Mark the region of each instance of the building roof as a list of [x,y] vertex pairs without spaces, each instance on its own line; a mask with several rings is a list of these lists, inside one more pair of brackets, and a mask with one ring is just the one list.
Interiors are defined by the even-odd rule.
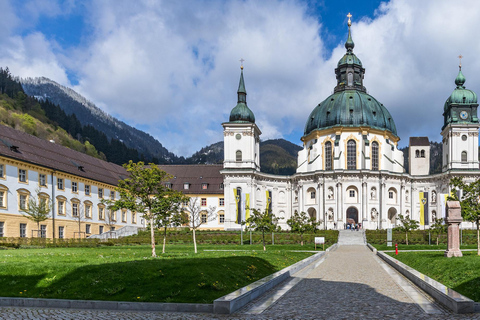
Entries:
[[340,60],[335,70],[337,81],[337,85],[334,89],[334,93],[328,97],[314,108],[307,119],[304,130],[304,137],[306,137],[312,132],[318,130],[322,130],[339,127],[369,127],[383,131],[387,130],[394,136],[398,138],[395,124],[392,116],[386,107],[366,92],[366,88],[363,85],[364,69],[361,62],[353,52],[354,44],[351,36],[350,27],[351,24],[349,19],[348,28],[349,28],[348,39],[345,45],[347,52]]
[[[204,165],[198,164],[196,165],[159,165],[160,168],[175,177],[168,182],[172,183],[171,188],[175,190],[181,191],[186,194],[224,194],[223,185],[223,178],[219,171],[223,169],[223,165]],[[190,184],[188,189],[184,189],[184,184],[186,183]],[[202,186],[206,183],[206,189]]]
[[410,137],[409,144],[411,146],[428,146],[430,145],[428,137]]
[[[112,185],[117,185],[118,181],[127,177],[128,173],[122,166],[96,158],[54,143],[33,136],[6,126],[0,125],[0,155],[6,157],[30,163],[53,170],[78,176]],[[175,177],[170,181],[173,189],[181,191],[187,194],[223,194],[223,178],[220,172],[222,165],[159,165],[160,168]],[[189,190],[184,189],[184,183],[189,183]],[[202,184],[207,184],[206,189],[202,188]]]
[[113,185],[117,185],[119,180],[127,177],[127,172],[123,167],[85,154],[68,148],[55,143],[44,140],[28,134],[0,124],[0,155],[6,157],[23,161],[58,171]]

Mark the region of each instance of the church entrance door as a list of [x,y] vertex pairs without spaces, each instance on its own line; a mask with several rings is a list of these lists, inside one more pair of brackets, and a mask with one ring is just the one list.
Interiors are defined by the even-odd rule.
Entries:
[[351,219],[355,221],[355,224],[359,223],[358,222],[358,212],[357,208],[353,207],[349,207],[347,210],[347,221],[349,221]]

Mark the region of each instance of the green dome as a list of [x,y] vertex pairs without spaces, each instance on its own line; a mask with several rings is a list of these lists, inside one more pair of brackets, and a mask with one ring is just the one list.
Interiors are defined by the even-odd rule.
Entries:
[[395,136],[397,136],[396,126],[392,117],[388,110],[374,98],[365,92],[357,90],[344,90],[333,94],[318,105],[311,113],[305,125],[304,136],[306,136],[315,130],[321,130],[337,126],[346,127],[355,127],[366,126],[377,129],[390,131]]
[[337,65],[338,66],[344,65],[347,64],[351,65],[355,64],[361,66],[362,66],[362,62],[360,60],[356,55],[351,52],[347,52],[339,61]]
[[255,117],[252,111],[248,108],[246,100],[246,96],[247,94],[245,88],[243,74],[243,66],[241,69],[241,74],[238,91],[237,90],[238,100],[237,105],[232,109],[230,114],[229,121],[231,122],[244,123],[246,122],[255,123]]
[[460,69],[458,74],[455,80],[455,83],[457,86],[451,95],[446,101],[444,107],[444,111],[447,111],[450,105],[455,104],[462,104],[469,105],[477,103],[477,95],[471,90],[464,88],[465,78],[463,74]]
[[229,121],[232,122],[248,122],[255,123],[255,117],[253,113],[244,102],[239,102],[232,110],[230,114]]

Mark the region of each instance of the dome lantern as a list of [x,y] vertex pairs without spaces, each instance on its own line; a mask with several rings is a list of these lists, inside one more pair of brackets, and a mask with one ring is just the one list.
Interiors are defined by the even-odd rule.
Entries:
[[398,138],[395,124],[393,118],[387,109],[371,95],[367,94],[366,89],[363,85],[364,69],[361,62],[353,52],[354,44],[351,34],[351,14],[348,14],[348,38],[345,44],[347,52],[339,61],[335,72],[337,80],[337,84],[334,89],[334,93],[318,105],[311,113],[306,123],[304,131],[304,138],[314,131],[327,129],[337,127],[369,127],[373,129],[390,132],[396,138]]

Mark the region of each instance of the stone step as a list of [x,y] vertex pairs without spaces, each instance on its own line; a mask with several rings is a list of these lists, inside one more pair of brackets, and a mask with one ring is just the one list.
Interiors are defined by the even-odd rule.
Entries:
[[355,231],[347,230],[340,230],[339,233],[338,244],[341,245],[366,245],[365,238],[365,234],[364,230]]

